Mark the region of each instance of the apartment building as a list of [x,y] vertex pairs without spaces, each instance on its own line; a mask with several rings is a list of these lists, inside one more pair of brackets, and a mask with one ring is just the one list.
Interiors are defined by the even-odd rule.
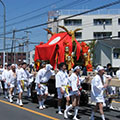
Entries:
[[[77,32],[75,35],[77,40],[82,40],[97,39],[107,37],[117,36],[120,37],[120,9],[105,9],[107,10],[95,11],[97,12],[81,15],[67,19],[58,21],[58,22],[56,20],[62,19],[71,15],[83,12],[87,10],[67,10],[57,11],[53,14],[49,13],[48,20],[49,21],[56,21],[56,22],[49,24],[48,25],[48,29],[55,33],[62,31],[63,31],[62,29],[58,27],[59,25],[64,26],[69,30],[75,30],[77,28],[82,28],[82,30]],[[50,36],[48,33],[48,38],[49,40]],[[57,12],[58,14],[55,13]]]

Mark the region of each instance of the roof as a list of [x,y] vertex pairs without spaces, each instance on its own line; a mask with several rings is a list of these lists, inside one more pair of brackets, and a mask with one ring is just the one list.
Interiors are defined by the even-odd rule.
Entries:
[[99,43],[101,43],[101,44],[111,48],[120,48],[120,39],[114,39],[110,40],[100,40]]

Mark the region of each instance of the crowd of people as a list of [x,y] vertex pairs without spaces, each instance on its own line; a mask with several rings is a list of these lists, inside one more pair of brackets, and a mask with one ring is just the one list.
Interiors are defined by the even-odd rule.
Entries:
[[[64,118],[68,118],[71,114],[70,110],[74,108],[74,115],[73,120],[78,120],[77,116],[79,108],[80,99],[81,91],[81,83],[89,81],[90,77],[88,76],[84,77],[84,78],[80,76],[81,67],[79,66],[75,66],[70,74],[68,73],[66,64],[64,62],[59,64],[59,69],[53,70],[53,67],[49,64],[47,64],[43,62],[41,65],[42,68],[36,73],[31,74],[29,70],[27,69],[27,65],[24,61],[23,63],[16,66],[15,64],[10,65],[6,63],[4,69],[1,64],[0,69],[0,74],[1,72],[0,79],[3,91],[4,97],[9,100],[9,102],[13,103],[13,99],[12,99],[14,94],[18,93],[18,97],[16,103],[21,106],[23,106],[22,97],[24,90],[24,88],[27,88],[28,96],[29,98],[31,95],[31,83],[34,81],[36,85],[35,88],[37,95],[39,107],[40,111],[41,110],[47,107],[45,106],[44,102],[46,101],[48,94],[48,85],[47,87],[48,82],[51,77],[51,76],[55,75],[55,85],[57,90],[58,106],[58,114],[62,115],[63,114]],[[109,85],[113,75],[111,70],[110,72],[109,63],[108,68],[107,70],[106,68],[107,75],[105,74],[105,70],[103,66],[98,65],[96,69],[97,73],[93,78],[91,82],[91,101],[95,102],[96,104],[95,108],[93,109],[92,110],[90,120],[94,120],[94,115],[98,108],[99,108],[102,120],[105,120],[105,118],[103,110],[103,104],[105,103],[104,94],[107,89],[109,93],[110,86]],[[62,101],[63,97],[65,97],[66,101],[66,107],[63,113],[61,109]],[[116,73],[119,78],[120,75],[120,70]]]
[[5,63],[5,67],[3,68],[1,64],[0,69],[0,74],[1,72],[0,77],[1,85],[3,90],[4,98],[8,99],[10,103],[11,102],[12,104],[13,100],[13,98],[12,100],[14,93],[15,95],[17,91],[18,95],[18,98],[16,103],[21,106],[23,106],[22,97],[23,92],[25,87],[27,88],[29,98],[31,95],[30,87],[32,80],[33,82],[33,78],[34,74],[30,74],[27,69],[27,65],[24,61],[23,63],[18,65],[12,64],[12,65]]

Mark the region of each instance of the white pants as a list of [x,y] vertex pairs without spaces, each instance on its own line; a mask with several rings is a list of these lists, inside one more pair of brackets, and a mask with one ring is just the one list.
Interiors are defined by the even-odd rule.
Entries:
[[20,80],[17,84],[18,93],[19,93],[23,92],[23,89],[20,83]]
[[40,89],[37,84],[36,86],[37,94],[37,95],[41,95],[48,94],[48,87],[46,85],[42,85],[42,83]]
[[73,95],[80,96],[81,92],[80,94],[80,91],[71,91],[70,93],[71,97]]
[[59,100],[60,99],[62,99],[63,95],[65,96],[63,97],[67,97],[70,96],[69,93],[67,94],[64,87],[61,88],[64,90],[64,95],[63,93],[62,95],[60,88],[57,88],[57,92]]
[[[17,81],[17,85],[18,93],[23,92],[23,89],[21,85],[21,81]],[[24,83],[24,87],[28,87],[28,82],[25,81]]]
[[7,87],[9,88],[14,88],[15,86],[15,84],[9,84],[11,85]]
[[8,87],[7,82],[4,82],[4,88],[7,89],[8,89]]

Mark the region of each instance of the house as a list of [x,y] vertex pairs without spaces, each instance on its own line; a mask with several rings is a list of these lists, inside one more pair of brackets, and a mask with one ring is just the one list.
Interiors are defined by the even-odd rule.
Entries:
[[100,65],[105,66],[109,63],[113,64],[112,65],[112,67],[120,67],[120,39],[113,39],[111,40],[98,40],[95,46],[94,51],[94,61],[93,59],[94,65],[102,64]]

